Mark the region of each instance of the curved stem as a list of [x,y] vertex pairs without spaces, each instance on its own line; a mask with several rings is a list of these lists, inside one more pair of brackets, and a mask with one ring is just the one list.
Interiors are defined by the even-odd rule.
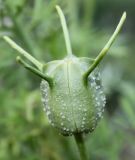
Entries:
[[78,150],[80,154],[81,160],[88,160],[86,152],[86,150],[84,142],[83,135],[81,134],[75,134],[74,137],[76,141],[77,147],[78,145]]
[[47,81],[52,89],[53,86],[53,79],[49,76],[44,73],[43,73],[39,70],[35,68],[32,66],[31,66],[25,62],[22,58],[18,56],[16,59],[17,61],[18,62],[22,65],[27,69],[35,74],[41,78]]
[[58,14],[59,14],[62,27],[64,34],[66,46],[68,55],[72,55],[72,50],[70,41],[69,34],[66,22],[65,17],[61,9],[57,4],[56,7]]
[[113,43],[121,29],[125,21],[126,17],[126,12],[124,12],[117,27],[116,28],[116,29],[111,37],[105,46],[101,51],[92,64],[88,70],[84,75],[84,79],[86,80],[89,75],[96,67],[101,61],[107,53],[109,49]]
[[42,70],[43,65],[37,60],[27,52],[18,45],[10,38],[7,36],[5,36],[3,37],[6,42],[11,45],[11,47],[15,49],[16,50],[21,54],[27,59],[31,62],[38,68],[40,69],[38,70]]

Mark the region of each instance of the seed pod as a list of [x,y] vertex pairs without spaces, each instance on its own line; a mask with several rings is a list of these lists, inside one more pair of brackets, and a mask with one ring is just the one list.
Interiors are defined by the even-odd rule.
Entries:
[[51,62],[47,64],[44,68],[44,72],[48,75],[53,78],[54,87],[50,88],[47,82],[44,80],[41,82],[42,100],[48,117],[52,125],[59,129],[63,135],[69,135],[77,133],[85,132],[85,133],[93,131],[99,119],[101,118],[104,106],[105,106],[105,97],[102,90],[100,83],[100,79],[99,72],[95,71],[90,74],[87,80],[88,81],[87,85],[84,83],[83,76],[85,72],[86,72],[93,61],[88,58],[78,58],[74,56],[66,57],[64,60]]
[[42,101],[44,105],[44,108],[51,124],[60,131],[63,135],[70,135],[80,133],[85,133],[92,132],[95,128],[99,120],[102,116],[104,110],[105,104],[105,95],[104,95],[100,80],[100,75],[97,66],[101,61],[106,54],[110,47],[114,41],[122,26],[126,18],[126,14],[125,11],[115,31],[110,39],[102,50],[99,54],[96,59],[94,59],[83,57],[79,58],[73,55],[72,52],[69,36],[66,23],[65,18],[59,6],[55,6],[59,14],[64,34],[65,38],[67,51],[68,55],[62,60],[52,61],[44,65],[38,61],[28,53],[21,48],[14,42],[10,38],[5,36],[4,38],[11,46],[17,50],[26,58],[36,66],[36,67],[31,66],[25,62],[19,57],[17,57],[17,61],[21,63],[25,68],[31,71],[36,74],[42,78],[41,87],[42,97]]

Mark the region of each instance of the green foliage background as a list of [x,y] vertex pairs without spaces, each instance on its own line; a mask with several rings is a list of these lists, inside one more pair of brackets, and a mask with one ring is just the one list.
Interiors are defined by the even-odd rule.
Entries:
[[96,130],[91,134],[85,136],[87,151],[92,160],[135,160],[135,56],[134,52],[135,48],[135,23],[134,19],[135,11],[135,1],[131,0],[115,0],[111,1],[105,0],[64,0],[66,1],[58,0],[0,0],[0,87],[0,160],[74,160],[79,159],[77,149],[73,137],[64,137],[49,125],[40,100],[40,91],[39,89],[40,79],[28,72],[17,64],[15,60],[17,52],[4,42],[2,35],[8,35],[29,52],[38,59],[44,63],[55,59],[61,59],[66,55],[65,44],[63,39],[63,35],[59,19],[54,6],[58,3],[62,8],[66,16],[70,32],[71,40],[74,53],[78,56],[82,56],[95,57],[103,47],[112,33],[123,11],[127,11],[127,20],[121,33],[106,57],[100,66],[104,88],[107,96],[107,103],[104,117],[99,124]]

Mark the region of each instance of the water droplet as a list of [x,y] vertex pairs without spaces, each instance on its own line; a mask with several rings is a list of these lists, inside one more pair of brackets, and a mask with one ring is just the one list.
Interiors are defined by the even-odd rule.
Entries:
[[98,116],[101,117],[102,113],[103,112],[98,112]]
[[86,112],[87,110],[85,107],[84,111]]
[[84,122],[86,119],[84,116],[83,118]]
[[51,114],[51,113],[52,112],[48,111],[46,112],[47,116]]
[[62,115],[62,119],[65,119],[65,117],[66,116]]
[[82,122],[83,126],[85,123],[83,120]]

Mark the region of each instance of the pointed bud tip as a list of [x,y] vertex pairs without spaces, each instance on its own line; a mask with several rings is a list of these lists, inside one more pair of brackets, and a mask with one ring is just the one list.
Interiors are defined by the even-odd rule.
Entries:
[[3,36],[3,39],[7,41],[9,39],[8,36]]
[[21,60],[20,56],[17,56],[16,59],[17,63],[18,62]]
[[54,7],[58,10],[61,8],[59,7],[61,6],[57,5]]
[[123,15],[123,17],[125,20],[127,15],[126,11],[124,11],[122,17]]

